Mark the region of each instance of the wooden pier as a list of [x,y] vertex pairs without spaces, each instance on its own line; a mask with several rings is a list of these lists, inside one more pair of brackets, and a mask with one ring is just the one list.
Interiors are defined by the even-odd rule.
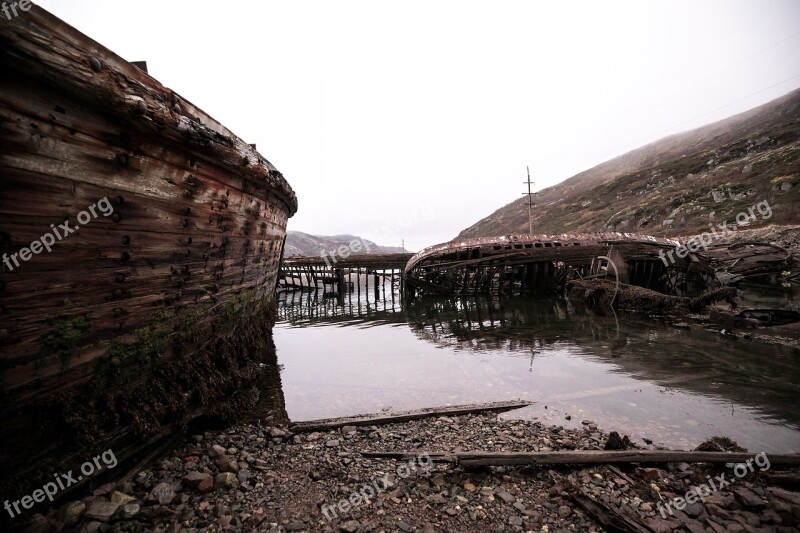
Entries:
[[361,279],[365,278],[364,290],[378,292],[387,280],[391,281],[392,287],[399,285],[401,295],[404,288],[403,271],[413,253],[399,253],[397,254],[369,254],[335,258],[318,256],[291,257],[283,259],[278,281],[278,290],[299,290],[322,291],[326,294],[341,294],[356,292],[359,298],[362,287]]

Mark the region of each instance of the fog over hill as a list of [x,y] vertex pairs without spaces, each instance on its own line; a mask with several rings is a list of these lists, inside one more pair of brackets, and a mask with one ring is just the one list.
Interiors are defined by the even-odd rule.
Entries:
[[[533,231],[537,233],[560,233],[578,231],[607,231],[637,232],[659,236],[689,235],[704,231],[712,224],[735,220],[737,214],[748,210],[760,202],[767,202],[773,213],[768,219],[761,217],[750,226],[800,223],[800,88],[769,103],[716,123],[662,139],[594,167],[538,193],[533,216]],[[522,197],[497,210],[461,232],[457,238],[489,236],[528,232],[527,197]]]

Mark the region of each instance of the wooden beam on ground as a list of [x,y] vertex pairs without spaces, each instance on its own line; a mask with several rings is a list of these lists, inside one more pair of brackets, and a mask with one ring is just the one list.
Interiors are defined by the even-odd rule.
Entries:
[[653,533],[652,529],[603,503],[597,499],[584,489],[578,489],[570,493],[572,498],[585,513],[603,526],[607,531],[626,533]]
[[800,488],[800,474],[793,472],[763,472],[762,474],[769,483],[774,485],[778,485],[789,488],[796,489]]
[[[516,452],[427,452],[434,462],[455,463],[466,466],[490,466],[584,464],[640,463],[743,463],[754,458],[755,453],[737,453],[663,450],[623,450],[619,451],[588,450],[582,451]],[[360,452],[365,457],[404,460],[416,457],[422,452],[418,450],[394,452]],[[800,454],[767,454],[771,465],[800,465]]]
[[491,403],[436,407],[390,414],[384,413],[338,418],[299,422],[290,424],[290,430],[296,433],[301,432],[323,431],[346,426],[354,426],[375,425],[404,422],[412,420],[441,416],[457,416],[489,412],[504,412],[529,406],[533,402],[521,401],[508,401]]
[[609,531],[623,533],[653,533],[653,529],[646,525],[637,517],[625,514],[620,510],[615,509],[596,498],[586,489],[578,486],[567,477],[563,477],[550,470],[549,475],[558,483],[564,483],[571,497],[585,513],[603,526]]

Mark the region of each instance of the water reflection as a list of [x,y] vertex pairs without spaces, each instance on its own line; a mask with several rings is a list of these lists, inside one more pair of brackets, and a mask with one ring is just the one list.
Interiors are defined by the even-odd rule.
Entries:
[[713,335],[696,328],[679,328],[625,316],[597,316],[574,309],[563,300],[515,297],[506,299],[422,297],[404,302],[387,284],[377,298],[325,298],[309,293],[282,294],[275,335],[289,417],[298,420],[446,404],[523,398],[536,402],[533,406],[513,413],[514,417],[534,418],[558,425],[577,426],[585,419],[595,420],[605,430],[615,429],[674,447],[690,448],[711,435],[726,435],[754,450],[800,452],[800,416],[792,403],[800,394],[800,355],[799,350]]

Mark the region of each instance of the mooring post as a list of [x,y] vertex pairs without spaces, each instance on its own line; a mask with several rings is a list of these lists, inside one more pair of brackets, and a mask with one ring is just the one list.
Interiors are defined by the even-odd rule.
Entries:
[[336,269],[335,272],[337,287],[337,293],[342,294],[345,289],[344,273],[342,269]]
[[361,267],[358,267],[356,271],[357,272],[356,277],[356,279],[355,284],[356,282],[357,297],[359,308],[360,310],[360,283],[361,271]]

